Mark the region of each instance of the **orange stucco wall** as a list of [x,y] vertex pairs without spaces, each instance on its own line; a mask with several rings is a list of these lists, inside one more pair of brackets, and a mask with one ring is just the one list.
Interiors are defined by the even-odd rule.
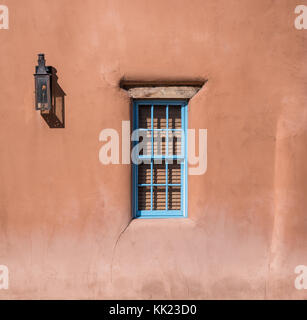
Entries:
[[[8,290],[0,290],[0,299],[15,298],[170,298],[224,299],[307,298],[307,291],[294,288],[294,267],[307,264],[307,159],[306,58],[307,31],[294,29],[296,0],[187,0],[126,1],[112,0],[0,0],[9,8],[10,30],[0,30],[0,261],[10,269],[10,286]],[[208,170],[203,176],[189,176],[188,219],[148,220],[134,220],[121,235],[131,218],[131,174],[129,165],[101,165],[97,155],[102,144],[98,139],[100,131],[105,128],[121,129],[121,120],[130,120],[129,99],[125,91],[118,87],[121,78],[136,80],[163,80],[208,79],[207,84],[189,103],[189,128],[208,128]],[[65,129],[51,129],[34,108],[34,68],[40,51],[46,54],[47,63],[58,70],[59,84],[65,92]]]

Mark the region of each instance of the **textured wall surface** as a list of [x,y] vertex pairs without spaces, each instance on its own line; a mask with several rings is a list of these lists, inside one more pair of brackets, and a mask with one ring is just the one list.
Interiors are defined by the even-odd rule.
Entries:
[[[0,31],[0,261],[10,269],[10,290],[0,290],[0,299],[91,298],[161,298],[222,299],[307,298],[307,290],[296,290],[294,286],[294,267],[300,264],[307,265],[307,120],[306,61],[307,31],[294,29],[296,0],[154,0],[109,0],[0,0],[9,7],[10,29]],[[121,120],[130,120],[129,96],[118,86],[121,78],[144,81],[156,80],[209,79],[206,84],[189,103],[189,128],[208,128],[208,170],[203,176],[189,176],[188,219],[148,220],[133,220],[123,233],[131,218],[131,178],[130,165],[102,165],[97,156],[102,145],[98,139],[100,131],[105,128],[121,129]],[[34,108],[34,68],[40,51],[46,54],[47,63],[58,70],[59,83],[65,93],[66,124],[64,129],[51,129]]]

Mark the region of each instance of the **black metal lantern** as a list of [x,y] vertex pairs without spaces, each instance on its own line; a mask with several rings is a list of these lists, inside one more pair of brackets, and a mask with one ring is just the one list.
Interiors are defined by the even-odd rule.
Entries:
[[52,74],[50,68],[45,66],[45,59],[44,54],[38,54],[38,66],[36,66],[35,71],[36,73],[34,74],[35,80],[35,90],[36,110],[50,110],[51,108],[51,76]]

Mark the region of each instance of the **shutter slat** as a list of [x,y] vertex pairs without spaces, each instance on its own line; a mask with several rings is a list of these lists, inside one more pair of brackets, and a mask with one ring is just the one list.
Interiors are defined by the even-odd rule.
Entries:
[[151,107],[146,105],[142,106],[143,105],[140,105],[139,110],[139,124],[138,128],[151,128]]
[[181,127],[182,122],[181,119],[181,106],[173,106],[169,107],[169,114],[168,119],[169,117],[168,125],[169,129],[180,129]]
[[181,208],[181,188],[179,187],[169,187],[168,190],[168,210],[180,210]]
[[153,183],[156,184],[166,184],[166,169],[165,162],[164,160],[162,164],[154,164],[153,167]]
[[155,105],[154,107],[153,116],[153,128],[156,129],[162,129],[166,128],[166,106],[159,105]]
[[164,187],[153,187],[153,210],[165,210],[166,208],[166,188]]
[[168,164],[168,184],[180,184],[181,182],[181,168],[179,164]]
[[141,164],[139,165],[138,178],[138,183],[141,184],[150,184],[151,182],[151,166],[148,164]]
[[139,142],[142,142],[143,147],[140,151],[140,155],[151,155],[151,133],[150,131],[146,131],[144,132],[140,132],[140,137]]
[[138,200],[138,206],[139,210],[150,210],[151,208],[151,191],[150,187],[139,187]]
[[180,155],[181,153],[181,132],[179,131],[172,131],[174,132],[169,132],[168,139],[168,147],[169,155]]

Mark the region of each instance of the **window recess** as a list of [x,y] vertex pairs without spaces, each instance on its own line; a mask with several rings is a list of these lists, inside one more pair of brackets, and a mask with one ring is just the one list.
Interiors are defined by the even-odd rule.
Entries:
[[133,143],[139,149],[138,158],[139,164],[133,164],[133,209],[134,217],[139,218],[154,218],[183,217],[187,217],[187,141],[186,137],[187,127],[187,100],[145,100],[133,99],[133,130],[138,129],[138,140]]

